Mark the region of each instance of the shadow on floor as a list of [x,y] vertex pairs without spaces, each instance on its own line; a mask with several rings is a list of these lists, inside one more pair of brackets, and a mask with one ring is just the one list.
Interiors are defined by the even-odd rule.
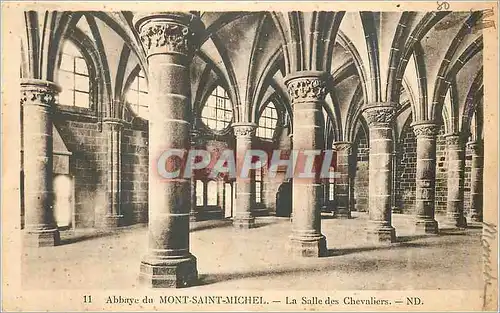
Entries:
[[226,219],[222,220],[203,221],[192,223],[190,226],[190,232],[192,232],[206,230],[218,228],[224,228],[232,226],[232,221],[229,219]]
[[473,224],[471,223],[467,225],[467,229],[481,229],[483,228],[482,224],[476,222],[476,223]]
[[439,236],[464,236],[468,234],[467,229],[459,229],[445,228],[441,228],[443,229],[439,229]]
[[417,248],[426,247],[431,244],[425,243],[418,243],[402,242],[400,243],[396,243],[384,245],[374,246],[366,246],[350,248],[329,249],[326,257],[338,256],[350,254],[370,251],[387,250],[393,249],[410,248]]
[[111,236],[116,235],[116,232],[111,232],[97,231],[85,233],[73,232],[74,231],[69,231],[66,233],[61,233],[61,238],[59,246],[60,245],[66,245],[75,243],[94,239],[107,237]]
[[79,229],[73,229],[62,231],[60,233],[61,240],[59,245],[65,245],[94,239],[115,236],[122,234],[132,233],[138,229],[147,229],[147,224],[143,223],[119,227],[111,230],[99,229],[95,228]]
[[420,239],[434,237],[438,235],[415,234],[417,235],[399,236],[396,238],[397,242],[408,242]]
[[264,227],[275,224],[280,223],[285,223],[290,221],[287,219],[258,219],[260,220],[256,220],[254,228],[259,228]]
[[[195,222],[190,225],[190,232],[194,232],[218,228],[225,228],[232,227],[232,219],[225,219],[223,220],[215,220]],[[279,223],[284,223],[288,222],[288,219],[278,218],[271,218],[267,219],[257,218],[255,222],[253,229],[260,228]]]
[[357,216],[351,216],[351,218],[339,218],[336,216],[326,214],[322,214],[321,217],[322,220],[328,220],[332,219],[343,220],[349,221],[347,220],[354,220],[360,218]]
[[[315,274],[323,274],[327,272],[360,273],[368,273],[396,268],[401,269],[406,268],[408,263],[406,259],[400,260],[389,260],[377,258],[369,258],[353,262],[346,259],[336,259],[336,262],[323,262],[318,264],[318,262],[312,262],[308,265],[300,264],[286,268],[273,269],[242,272],[228,273],[221,273],[203,274],[199,275],[199,286],[249,278],[288,276],[305,276]],[[368,247],[361,249],[343,249],[344,254],[362,251],[367,251],[379,249],[383,249],[383,247]],[[425,245],[415,244],[409,244],[405,247],[425,247]],[[263,290],[266,285],[262,285]]]

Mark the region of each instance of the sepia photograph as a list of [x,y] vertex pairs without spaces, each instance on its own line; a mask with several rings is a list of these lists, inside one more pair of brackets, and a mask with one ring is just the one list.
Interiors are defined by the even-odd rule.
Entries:
[[8,2],[2,4],[2,81],[2,244],[2,310],[85,311],[228,311],[339,311],[498,311],[498,139],[498,2],[400,2],[392,1],[304,3],[290,2],[253,4],[233,2],[135,3]]

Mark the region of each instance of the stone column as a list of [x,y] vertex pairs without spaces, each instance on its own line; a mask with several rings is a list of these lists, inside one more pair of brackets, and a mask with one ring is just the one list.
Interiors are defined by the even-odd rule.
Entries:
[[[327,72],[307,71],[289,74],[285,79],[285,83],[288,89],[293,109],[293,149],[297,151],[310,150],[322,150],[324,146],[324,133],[325,125],[322,108],[326,94],[326,84],[328,76]],[[326,238],[321,232],[321,206],[323,202],[323,186],[321,182],[320,172],[318,169],[315,176],[311,178],[301,178],[295,171],[292,186],[292,210],[293,214],[292,225],[292,233],[290,237],[290,250],[294,255],[306,257],[317,257],[324,256],[327,251]],[[297,162],[298,167],[304,157],[299,154]]]
[[35,247],[59,245],[60,241],[59,232],[55,221],[53,209],[53,161],[52,154],[53,150],[52,123],[53,107],[55,103],[55,98],[60,89],[56,84],[47,81],[32,79],[21,79],[21,98],[20,102],[23,107],[24,123],[23,127],[24,159],[24,190],[25,212],[25,228],[24,245]]
[[335,198],[337,214],[335,215],[339,218],[347,219],[351,218],[351,214],[350,189],[350,179],[349,174],[350,162],[352,147],[352,143],[350,142],[339,141],[334,143],[334,148],[336,151],[336,166],[335,170],[338,176],[335,179]]
[[[292,185],[291,196],[290,194],[291,200],[292,206],[290,214],[290,222],[293,222],[293,174],[292,177],[288,179]],[[293,133],[291,133],[289,134],[290,142],[290,152],[289,157],[293,162]],[[292,162],[292,164],[296,164],[294,163]]]
[[203,182],[203,193],[202,197],[203,201],[202,207],[202,211],[206,211],[208,206],[208,183],[211,182],[207,179],[204,179]]
[[470,199],[471,207],[469,216],[472,221],[482,222],[483,212],[483,142],[479,140],[475,142],[469,142],[468,144],[472,152],[471,177],[471,184]]
[[191,117],[190,70],[196,34],[202,27],[198,17],[190,13],[176,12],[163,12],[135,17],[135,24],[148,59],[149,92],[150,106],[149,133],[149,157],[150,161],[149,182],[149,222],[148,235],[149,241],[147,254],[142,260],[140,270],[140,282],[148,286],[164,288],[169,287],[182,287],[194,284],[197,280],[197,271],[196,258],[190,253],[189,224],[191,201],[191,182],[189,178],[164,179],[156,170],[158,159],[167,149],[176,149],[189,150],[190,144]]
[[434,217],[435,213],[435,190],[436,168],[436,137],[439,130],[438,126],[434,123],[429,123],[428,121],[412,123],[413,130],[415,134],[417,143],[416,186],[415,232],[421,233],[438,234],[438,224]]
[[398,179],[397,174],[398,170],[397,168],[399,160],[399,156],[397,152],[394,147],[394,151],[392,155],[392,186],[391,204],[392,208],[391,209],[393,214],[401,214],[402,210],[398,203],[397,198],[397,194],[396,192],[398,184]]
[[119,226],[123,216],[120,209],[121,199],[121,158],[122,154],[121,149],[121,142],[123,126],[123,121],[115,118],[107,118],[103,120],[103,128],[107,138],[107,209],[104,216],[102,216],[102,220],[98,222],[98,226],[104,228],[115,228]]
[[[196,186],[197,178],[195,174],[193,173],[191,177],[191,198],[190,217],[190,221],[192,222],[196,222],[197,220],[197,199]],[[190,134],[191,138],[191,145],[192,149],[196,149],[198,145],[198,141],[200,134],[197,130],[193,129],[192,129]],[[194,163],[194,160],[189,161]]]
[[462,136],[458,134],[450,134],[445,137],[446,141],[447,157],[447,162],[448,166],[447,171],[447,197],[446,226],[454,228],[465,228],[467,225],[466,219],[464,215],[464,182],[465,160],[464,142]]
[[395,231],[391,224],[391,200],[392,178],[392,159],[393,139],[394,105],[381,104],[368,107],[362,112],[369,126],[369,143],[370,147],[369,156],[369,221],[367,229],[367,238],[369,241],[382,242],[393,242],[396,240]]
[[250,173],[247,178],[242,178],[240,174],[246,151],[252,149],[252,140],[256,132],[257,125],[253,123],[234,123],[233,128],[236,139],[236,202],[234,207],[233,220],[233,227],[240,229],[247,229],[255,227],[255,219],[252,213],[252,209],[255,198],[253,193],[254,191],[253,185],[255,181],[255,177],[254,173]]

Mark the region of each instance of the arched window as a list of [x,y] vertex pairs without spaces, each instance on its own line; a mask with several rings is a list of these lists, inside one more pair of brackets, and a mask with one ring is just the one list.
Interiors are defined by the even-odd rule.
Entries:
[[260,117],[258,122],[257,135],[259,137],[267,139],[271,139],[273,138],[278,119],[277,111],[273,102],[269,102],[266,106]]
[[81,52],[72,41],[66,40],[60,56],[60,64],[58,76],[58,82],[62,89],[61,93],[59,95],[59,104],[69,106],[73,106],[85,108],[90,108],[90,79],[88,66],[86,61]]
[[199,180],[196,180],[196,205],[198,206],[202,206],[204,205],[203,200],[203,194],[204,190],[203,186],[203,182]]
[[220,131],[228,127],[232,120],[232,106],[226,91],[223,87],[217,86],[212,92],[208,98],[202,111],[202,120],[207,127],[214,130]]
[[259,159],[257,162],[256,160],[255,180],[255,202],[259,205],[262,201],[263,183],[262,174],[263,170],[261,161]]
[[126,100],[132,110],[136,115],[145,119],[148,119],[149,113],[148,86],[143,71],[141,70],[130,85],[126,94]]
[[328,188],[328,200],[332,201],[333,200],[335,199],[335,184],[333,183],[329,183]]
[[217,201],[218,193],[217,182],[213,181],[208,181],[207,186],[207,205],[211,205],[214,206],[218,204]]

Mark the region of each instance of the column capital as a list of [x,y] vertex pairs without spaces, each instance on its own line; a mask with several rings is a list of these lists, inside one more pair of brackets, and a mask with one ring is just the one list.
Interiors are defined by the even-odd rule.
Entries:
[[327,89],[326,87],[329,73],[320,71],[301,71],[290,74],[285,77],[285,83],[287,87],[290,98],[292,104],[301,102],[324,101],[327,93]]
[[387,126],[394,121],[395,113],[395,107],[391,105],[387,104],[380,105],[376,104],[377,105],[372,105],[365,108],[362,113],[366,120],[369,126],[376,125],[380,125]]
[[237,137],[252,137],[256,134],[255,133],[257,127],[257,124],[253,123],[233,123],[232,127],[235,135]]
[[194,147],[200,144],[201,132],[196,129],[191,129],[190,132],[190,138],[191,146]]
[[483,145],[482,141],[472,141],[467,143],[467,147],[471,150],[477,155],[481,153],[482,151]]
[[55,104],[56,100],[56,96],[62,89],[56,84],[52,82],[43,80],[33,79],[21,79],[21,90],[20,105],[35,105],[42,106],[51,107]]
[[190,137],[193,139],[197,139],[200,135],[201,134],[199,130],[195,129],[191,129],[190,132]]
[[335,151],[339,152],[340,151],[344,152],[350,155],[352,150],[352,144],[351,142],[343,141],[338,141],[333,143]]
[[113,124],[118,126],[122,126],[126,123],[125,122],[123,119],[110,117],[106,117],[104,118],[103,119],[103,123],[106,124]]
[[203,28],[203,24],[197,15],[186,12],[152,12],[138,15],[134,17],[134,25],[139,34],[141,42],[148,57],[155,54],[174,54],[191,55],[196,45],[196,37]]
[[462,144],[463,140],[463,136],[457,133],[450,133],[444,135],[445,139],[447,145],[452,146],[457,146]]
[[439,127],[435,122],[429,121],[421,121],[419,122],[415,122],[410,125],[413,129],[414,133],[416,137],[435,137],[439,132]]

